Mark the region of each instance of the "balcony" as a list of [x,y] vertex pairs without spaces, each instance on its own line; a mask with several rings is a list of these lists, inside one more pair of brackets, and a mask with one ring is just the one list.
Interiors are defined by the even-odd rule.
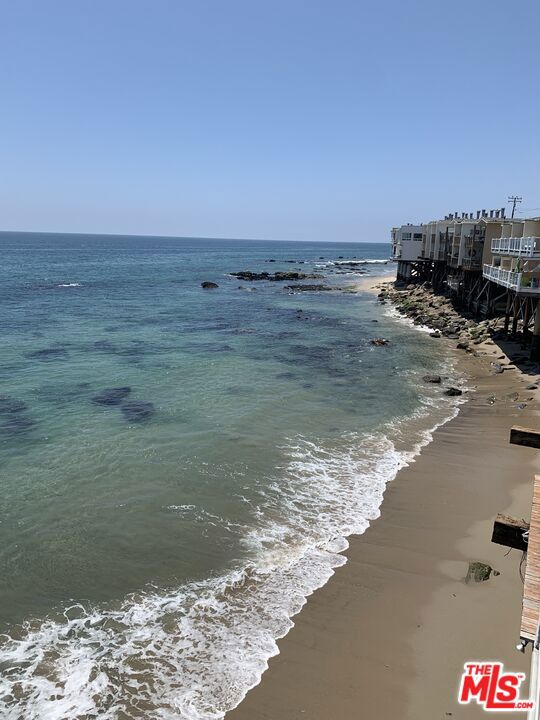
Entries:
[[490,265],[483,265],[483,277],[503,286],[521,293],[525,293],[540,294],[540,272],[517,272],[500,268]]
[[509,237],[507,238],[499,238],[491,240],[491,247],[492,253],[497,254],[519,257],[540,257],[540,237],[533,237],[513,238]]

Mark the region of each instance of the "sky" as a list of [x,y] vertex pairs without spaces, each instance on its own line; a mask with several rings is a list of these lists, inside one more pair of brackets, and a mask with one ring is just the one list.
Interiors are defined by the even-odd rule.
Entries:
[[522,214],[540,214],[540,56],[538,50],[539,0],[451,0],[304,1],[282,0],[0,0],[0,228],[7,230],[110,233],[322,241],[388,241],[391,225],[435,219],[448,213],[502,207],[510,194],[523,195]]

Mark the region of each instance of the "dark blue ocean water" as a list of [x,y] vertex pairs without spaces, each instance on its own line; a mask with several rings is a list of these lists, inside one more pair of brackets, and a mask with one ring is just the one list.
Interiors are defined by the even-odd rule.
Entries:
[[[8,633],[0,645],[0,715],[10,718],[220,718],[256,682],[306,597],[342,563],[347,535],[362,532],[377,514],[385,484],[428,437],[427,430],[453,413],[453,406],[417,381],[426,371],[454,371],[442,348],[428,336],[394,319],[372,294],[357,289],[362,278],[389,273],[387,245],[299,243],[133,237],[1,233],[0,238],[0,456],[0,632]],[[275,282],[240,282],[228,274],[237,270],[318,272],[338,292],[294,293]],[[392,339],[387,347],[374,347],[369,341],[377,335]],[[104,391],[123,388],[111,401],[103,405]],[[217,282],[218,289],[202,290],[204,280]],[[372,261],[350,268],[340,260]]]

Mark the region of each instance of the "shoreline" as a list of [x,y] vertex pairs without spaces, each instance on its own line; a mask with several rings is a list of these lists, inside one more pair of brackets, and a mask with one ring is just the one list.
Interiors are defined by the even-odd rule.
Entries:
[[[350,537],[346,564],[337,570],[328,583],[309,597],[288,635],[278,641],[280,653],[269,660],[269,669],[236,709],[226,713],[227,720],[254,720],[352,718],[364,713],[381,719],[396,717],[418,720],[449,717],[472,718],[485,715],[478,706],[458,706],[457,689],[463,662],[473,659],[498,659],[511,669],[528,672],[529,656],[517,653],[521,607],[520,553],[490,543],[492,522],[498,511],[528,518],[534,468],[540,467],[534,450],[508,445],[509,426],[539,416],[534,391],[525,390],[532,378],[520,371],[490,374],[490,360],[501,359],[502,350],[490,340],[478,345],[474,354],[460,354],[459,363],[476,389],[455,417],[434,431],[432,442],[387,485],[380,514],[363,535]],[[482,583],[465,583],[469,560],[486,562],[502,574]],[[375,293],[393,278],[362,278],[358,290]],[[518,348],[508,343],[505,362]],[[516,404],[517,399],[530,401],[521,410]]]

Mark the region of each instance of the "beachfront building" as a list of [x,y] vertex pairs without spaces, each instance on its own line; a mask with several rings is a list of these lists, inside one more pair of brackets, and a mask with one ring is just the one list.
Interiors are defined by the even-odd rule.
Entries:
[[474,213],[452,213],[441,219],[417,225],[408,224],[392,230],[392,256],[398,263],[397,282],[430,282],[435,290],[452,296],[458,305],[477,315],[491,316],[505,314],[504,329],[515,337],[520,329],[524,347],[530,344],[532,359],[540,359],[540,217],[526,218],[506,218],[504,208],[499,210],[481,210]]
[[423,233],[423,229],[421,225],[406,224],[399,227],[392,228],[392,259],[397,261],[401,260],[411,262],[421,259]]
[[483,265],[483,273],[484,277],[503,287],[510,288],[518,293],[540,295],[540,217],[528,219],[510,220],[502,224],[501,236],[491,240],[490,249],[491,258]]
[[423,275],[423,258],[422,254],[423,248],[424,231],[422,225],[415,225],[408,223],[408,224],[392,228],[391,235],[391,258],[398,263],[397,274],[398,280],[405,282],[415,279],[425,279]]
[[512,334],[516,334],[519,321],[522,325],[524,345],[528,343],[531,328],[533,324],[533,331],[531,347],[531,358],[540,360],[540,217],[525,219],[507,219],[501,225],[500,235],[491,239],[489,258],[486,254],[483,266],[483,275],[488,287],[488,296],[498,294],[489,304],[496,311],[496,301],[504,301],[505,328],[507,332],[512,318]]
[[[490,244],[485,241],[500,236],[501,224],[505,214],[504,208],[499,210],[479,210],[474,213],[451,213],[442,219],[430,221],[422,225],[422,245],[421,258],[424,264],[420,279],[429,281],[436,291],[446,291],[455,296],[459,303],[469,307],[479,295],[482,283],[482,265],[491,261]],[[405,271],[401,273],[406,280],[412,275]]]

